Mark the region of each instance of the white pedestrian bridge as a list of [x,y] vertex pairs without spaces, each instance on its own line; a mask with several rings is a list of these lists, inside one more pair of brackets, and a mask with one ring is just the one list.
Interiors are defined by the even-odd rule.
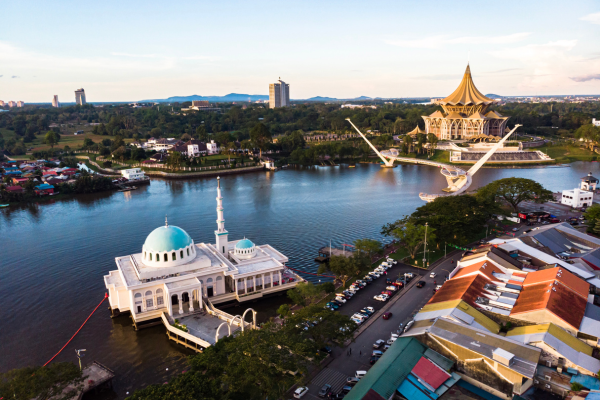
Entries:
[[453,196],[463,194],[469,188],[472,183],[472,177],[481,167],[494,153],[498,149],[502,147],[504,143],[520,125],[515,125],[515,127],[498,142],[494,144],[490,150],[467,171],[455,166],[449,164],[428,160],[404,157],[400,157],[397,149],[392,149],[379,151],[352,122],[349,118],[347,120],[383,161],[382,167],[393,168],[395,162],[430,165],[441,168],[441,173],[445,176],[448,183],[448,187],[442,191],[445,193],[430,194],[426,193],[420,193],[419,196],[422,200],[429,202],[440,196]]

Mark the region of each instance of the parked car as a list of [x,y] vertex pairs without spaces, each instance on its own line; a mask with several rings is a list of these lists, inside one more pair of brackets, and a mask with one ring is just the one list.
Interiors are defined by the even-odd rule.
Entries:
[[331,390],[331,385],[329,384],[325,384],[320,390],[318,393],[319,398],[320,397],[324,397],[328,395]]
[[373,348],[377,349],[381,347],[381,346],[385,344],[385,341],[381,339],[377,340],[373,345]]
[[368,306],[369,307],[365,307],[363,308],[371,312],[372,313],[376,312],[374,311],[376,310],[372,307]]
[[294,398],[299,399],[303,397],[307,392],[308,394],[308,387],[304,386],[297,388],[294,393]]
[[337,310],[339,307],[339,305],[333,302],[329,302],[325,305],[332,309]]
[[380,358],[379,356],[372,356],[370,359],[370,364],[372,365],[377,362]]
[[419,281],[416,286],[418,287],[416,288],[421,288],[425,286],[426,284],[426,282],[424,281]]
[[359,311],[359,312],[368,316],[372,315],[373,313],[373,312],[365,308],[364,308]]
[[379,295],[374,296],[374,299],[380,301],[384,302],[388,300],[388,296],[381,294]]
[[363,370],[357,370],[355,374],[355,377],[359,379],[363,378],[367,373],[367,371]]
[[345,386],[341,389],[339,394],[337,395],[344,395],[344,396],[351,391],[353,387],[349,385]]
[[325,346],[319,350],[322,352],[326,352],[325,353],[331,354],[332,350],[329,346]]
[[404,284],[405,283],[401,282],[396,281],[391,284],[395,286],[399,289],[403,288]]
[[379,350],[373,350],[372,355],[372,356],[381,357],[383,354],[383,352]]
[[348,377],[346,380],[346,384],[349,386],[354,386],[357,382],[358,384],[359,378],[355,377]]
[[412,320],[408,322],[404,328],[403,332],[407,332],[412,326],[414,324],[414,320]]
[[352,321],[356,323],[358,325],[362,324],[363,320],[359,318],[352,317],[351,320]]
[[386,290],[388,290],[394,292],[398,290],[398,288],[396,286],[392,285],[388,286],[386,286]]
[[431,272],[430,274],[430,278],[435,278],[436,277],[436,273],[435,272]]
[[356,314],[353,314],[351,318],[354,319],[361,319],[359,320],[363,321],[368,317],[359,313],[354,313]]
[[385,312],[382,316],[383,319],[386,320],[387,320],[392,317],[393,314],[390,312]]
[[382,291],[381,294],[384,295],[388,296],[392,296],[394,294],[391,291],[385,290],[386,291]]
[[436,291],[436,292],[442,288],[442,285],[437,285],[435,289]]
[[393,279],[387,278],[386,279],[386,284],[392,284],[393,283],[392,280]]
[[397,260],[391,259],[393,258],[387,258],[387,262],[391,264],[397,264]]

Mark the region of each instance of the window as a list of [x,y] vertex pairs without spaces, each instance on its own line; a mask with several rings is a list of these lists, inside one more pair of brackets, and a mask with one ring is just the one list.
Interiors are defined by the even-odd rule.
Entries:
[[147,259],[147,254],[148,253],[144,252],[144,259]]
[[181,250],[180,253],[180,258],[181,260],[184,256],[183,250]]
[[149,260],[152,261],[152,255],[153,254],[149,253]]
[[168,260],[168,256],[165,252],[164,257],[164,261],[167,262]]
[[176,260],[176,254],[174,251],[172,254],[172,259],[173,261]]
[[187,248],[187,254],[189,257],[190,253],[189,248]]
[[157,298],[157,306],[160,306],[164,304],[163,298],[164,297],[160,296],[158,297]]
[[146,299],[146,307],[149,308],[153,307],[153,299]]

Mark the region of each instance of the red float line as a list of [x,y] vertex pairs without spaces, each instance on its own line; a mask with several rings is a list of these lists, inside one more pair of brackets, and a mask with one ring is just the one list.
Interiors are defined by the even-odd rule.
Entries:
[[44,367],[54,360],[67,346],[75,337],[80,331],[103,302],[108,298],[108,294],[106,293],[105,292],[105,296],[102,300],[96,307],[83,323],[80,327],[64,346],[47,362],[43,365]]

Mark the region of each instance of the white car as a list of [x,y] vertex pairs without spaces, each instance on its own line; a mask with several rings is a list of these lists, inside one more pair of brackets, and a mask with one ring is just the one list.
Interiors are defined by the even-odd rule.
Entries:
[[355,318],[363,320],[367,319],[366,318],[364,315],[357,313],[355,313],[351,318],[355,319]]
[[397,261],[391,258],[388,258],[387,261],[390,264],[397,264]]
[[431,272],[430,274],[430,278],[435,278],[436,277],[436,273],[435,272]]
[[389,291],[394,292],[397,290],[397,287],[392,285],[388,286],[385,289]]
[[299,399],[303,397],[308,391],[309,390],[308,387],[298,387],[294,393],[294,398]]
[[379,265],[387,267],[389,266],[389,263],[387,262],[383,262]]
[[340,296],[339,296],[337,297],[336,297],[335,301],[341,302],[342,303],[346,303],[347,301],[344,297]]
[[363,320],[361,319],[355,318],[351,318],[351,321],[355,322],[358,325],[362,324]]
[[375,278],[379,278],[381,275],[378,273],[374,271],[372,272],[370,272],[369,275],[373,276]]
[[369,306],[370,307],[364,307],[364,309],[372,313],[376,312],[375,311],[375,309],[374,308]]
[[380,301],[384,302],[388,300],[388,296],[384,295],[380,295],[382,294],[374,296],[374,299]]

